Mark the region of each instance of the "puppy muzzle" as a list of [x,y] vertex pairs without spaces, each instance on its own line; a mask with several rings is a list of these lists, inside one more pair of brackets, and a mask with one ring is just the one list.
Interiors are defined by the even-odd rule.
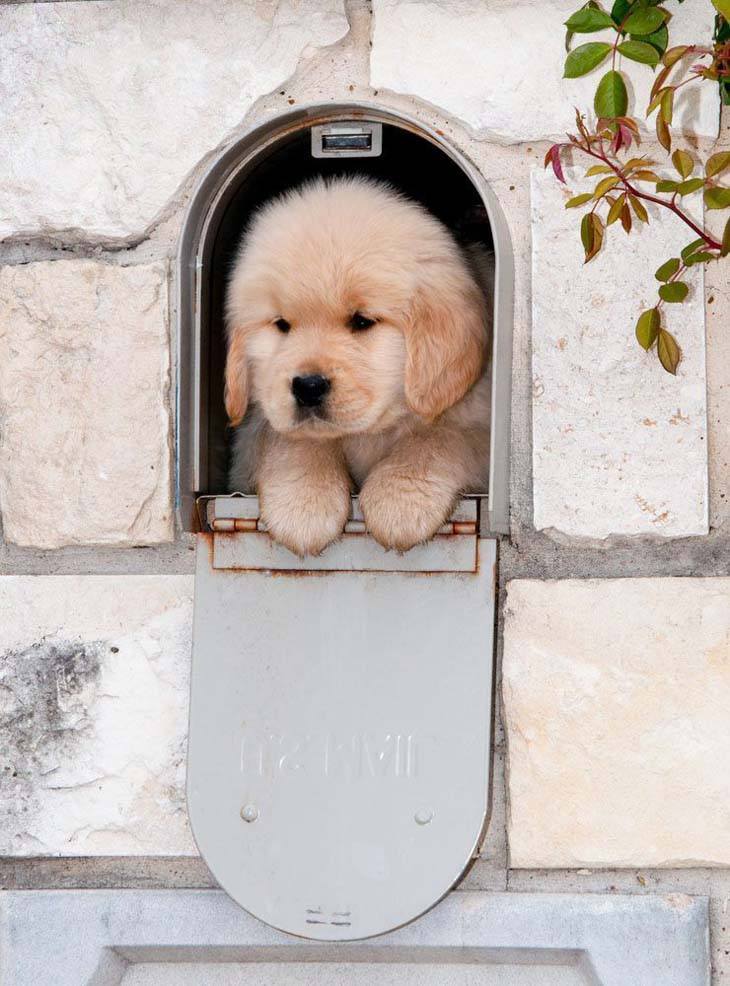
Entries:
[[291,387],[292,393],[299,408],[309,410],[320,409],[331,387],[329,379],[319,374],[311,374],[313,375],[297,376],[292,379]]

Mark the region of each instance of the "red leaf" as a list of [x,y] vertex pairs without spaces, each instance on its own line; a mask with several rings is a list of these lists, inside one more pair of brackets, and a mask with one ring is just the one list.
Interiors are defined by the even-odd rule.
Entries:
[[619,130],[622,134],[623,140],[624,145],[628,148],[630,147],[632,142],[633,136],[632,130],[622,122],[619,126]]
[[556,144],[551,146],[546,155],[544,164],[546,168],[549,163],[552,167],[555,175],[560,182],[566,183],[560,158],[561,144]]

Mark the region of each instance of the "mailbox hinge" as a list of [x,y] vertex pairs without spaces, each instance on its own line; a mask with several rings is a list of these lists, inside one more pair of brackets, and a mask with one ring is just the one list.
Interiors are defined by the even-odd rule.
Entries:
[[[257,496],[237,495],[202,497],[198,500],[200,516],[209,531],[232,533],[265,532],[267,527],[260,517],[259,504]],[[438,530],[439,535],[475,535],[478,530],[478,499],[463,499],[457,506],[449,521]],[[345,526],[344,533],[367,533],[366,526],[357,497],[353,497],[350,518]]]

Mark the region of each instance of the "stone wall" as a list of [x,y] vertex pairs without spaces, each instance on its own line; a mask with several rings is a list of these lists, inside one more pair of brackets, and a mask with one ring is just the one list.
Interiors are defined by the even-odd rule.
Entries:
[[[186,205],[206,162],[254,126],[301,104],[358,100],[415,116],[461,149],[478,166],[502,203],[514,249],[515,283],[511,537],[501,542],[496,751],[491,822],[482,853],[462,886],[501,891],[681,892],[711,896],[714,983],[730,978],[728,780],[730,649],[730,334],[730,264],[692,272],[690,302],[671,318],[686,355],[674,380],[633,343],[634,312],[651,301],[653,268],[675,248],[681,233],[665,219],[611,249],[584,272],[574,215],[561,209],[565,192],[542,169],[547,142],[570,126],[573,104],[588,104],[591,83],[561,81],[562,22],[575,4],[566,0],[373,0],[184,0],[0,3],[0,158],[11,165],[0,191],[0,498],[3,530],[0,558],[0,740],[3,756],[0,884],[10,888],[211,886],[186,825],[183,789],[194,542],[174,524],[175,256]],[[677,107],[680,126],[692,117],[701,156],[730,145],[730,123],[710,91]],[[710,36],[710,4],[691,0],[675,12],[674,40]],[[649,72],[637,66],[636,95],[643,103]]]

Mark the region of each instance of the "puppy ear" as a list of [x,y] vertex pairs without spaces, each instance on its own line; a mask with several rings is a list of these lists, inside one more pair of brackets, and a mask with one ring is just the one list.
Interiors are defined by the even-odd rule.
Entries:
[[226,411],[230,422],[233,426],[238,425],[244,417],[248,402],[248,370],[245,351],[244,332],[240,329],[233,329],[229,337],[229,342],[225,372],[225,383],[224,398]]
[[430,421],[461,399],[480,376],[483,368],[488,337],[487,306],[478,285],[464,272],[449,272],[451,283],[445,283],[445,278],[435,275],[430,283],[422,285],[417,291],[405,337],[407,354],[405,374],[405,394],[408,405],[417,414]]

